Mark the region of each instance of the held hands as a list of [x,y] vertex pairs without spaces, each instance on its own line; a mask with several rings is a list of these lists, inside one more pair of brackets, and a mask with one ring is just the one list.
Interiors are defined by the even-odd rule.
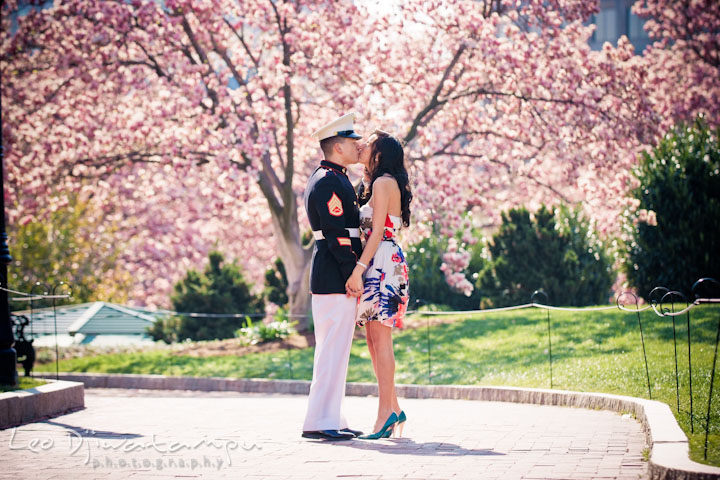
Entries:
[[346,295],[354,297],[360,297],[364,289],[362,273],[365,269],[358,264],[349,278],[346,283]]

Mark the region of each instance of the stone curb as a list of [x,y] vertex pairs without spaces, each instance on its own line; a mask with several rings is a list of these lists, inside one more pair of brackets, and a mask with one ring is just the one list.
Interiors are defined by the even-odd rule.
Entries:
[[[668,405],[661,402],[626,396],[556,390],[503,387],[448,385],[396,385],[398,395],[407,398],[456,399],[507,402],[607,410],[632,414],[643,425],[648,443],[652,449],[648,471],[650,480],[701,480],[720,479],[720,468],[704,465],[690,460],[688,439],[678,424]],[[256,393],[309,394],[310,381],[256,379],[181,377],[157,375],[76,373],[60,373],[59,377],[65,380],[81,382],[88,388],[111,388],[214,391],[232,391]],[[346,383],[346,394],[352,396],[377,396],[377,385],[370,383]]]
[[29,389],[0,393],[0,430],[39,420],[48,417],[56,416],[72,410],[84,407],[84,384],[80,382],[49,379],[44,379],[51,383]]

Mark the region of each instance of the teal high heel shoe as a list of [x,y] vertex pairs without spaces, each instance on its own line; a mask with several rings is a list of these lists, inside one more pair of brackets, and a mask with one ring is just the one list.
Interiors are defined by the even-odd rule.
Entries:
[[401,438],[402,436],[402,432],[404,427],[404,423],[407,419],[407,417],[402,409],[398,417],[398,421],[395,426],[391,431],[387,431],[384,438],[389,438],[392,433],[392,437]]
[[386,435],[389,436],[394,426],[398,420],[398,415],[392,412],[383,426],[379,431],[371,434],[363,435],[357,438],[364,439],[371,439],[373,440],[383,438],[387,438]]
[[407,418],[406,414],[402,409],[398,417],[398,421],[395,427],[392,431],[393,435],[393,436],[397,436],[398,438],[402,437],[403,427],[404,429],[404,423],[406,422]]

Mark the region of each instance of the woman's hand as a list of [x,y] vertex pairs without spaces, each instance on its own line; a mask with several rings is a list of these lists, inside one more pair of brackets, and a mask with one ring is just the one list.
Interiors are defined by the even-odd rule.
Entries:
[[367,184],[369,186],[372,179],[372,177],[366,165],[363,170],[363,183]]
[[346,294],[350,296],[358,297],[362,294],[364,287],[362,277],[362,273],[357,267],[353,272],[349,278],[346,283]]

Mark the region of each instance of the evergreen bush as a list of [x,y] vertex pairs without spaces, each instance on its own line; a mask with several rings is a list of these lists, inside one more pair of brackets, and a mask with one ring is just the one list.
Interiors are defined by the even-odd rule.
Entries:
[[626,224],[630,239],[627,245],[625,269],[629,282],[647,301],[650,290],[659,285],[688,294],[696,279],[708,276],[720,280],[720,183],[720,127],[710,129],[703,117],[698,117],[692,125],[679,124],[665,136],[651,152],[643,152],[634,174],[639,183],[631,194],[638,202],[638,207],[628,214]]
[[[534,290],[543,290],[548,296],[548,301],[553,305],[582,306],[607,303],[614,278],[611,266],[612,262],[602,243],[595,235],[588,220],[584,218],[578,209],[572,210],[566,207],[560,207],[554,210],[543,206],[532,215],[526,208],[513,209],[502,214],[502,225],[489,243],[490,260],[481,274],[477,285],[488,306],[501,307],[529,303]],[[544,302],[544,297],[538,297],[535,301]]]
[[[180,312],[189,312],[239,314],[264,314],[264,302],[262,296],[254,295],[251,291],[253,285],[246,281],[239,266],[234,263],[225,263],[221,252],[214,251],[209,253],[209,264],[204,273],[193,270],[188,271],[185,278],[174,285],[174,293],[171,299],[174,310]],[[163,340],[169,343],[173,341],[194,340],[208,340],[230,338],[234,337],[236,330],[246,325],[246,317],[226,318],[180,316],[157,321],[149,331],[150,335],[156,340]]]

